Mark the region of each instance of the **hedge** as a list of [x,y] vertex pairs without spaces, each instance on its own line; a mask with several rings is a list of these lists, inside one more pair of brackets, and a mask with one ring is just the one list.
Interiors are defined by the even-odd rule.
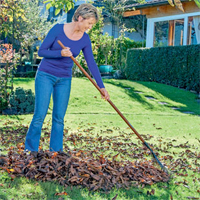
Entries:
[[186,46],[174,46],[149,48],[129,49],[127,52],[125,72],[126,77],[131,80],[148,81],[152,81],[165,84],[171,85],[177,87],[195,91],[200,93],[200,45],[190,45]]

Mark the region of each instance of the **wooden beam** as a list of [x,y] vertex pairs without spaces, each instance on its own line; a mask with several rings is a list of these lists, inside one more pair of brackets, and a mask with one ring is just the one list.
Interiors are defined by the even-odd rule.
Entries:
[[136,10],[132,11],[125,11],[123,14],[124,17],[134,16],[139,15],[143,14],[142,13],[142,11],[140,10]]
[[175,25],[175,21],[174,20],[170,20],[169,22],[169,26],[168,41],[168,46],[174,46],[174,37]]

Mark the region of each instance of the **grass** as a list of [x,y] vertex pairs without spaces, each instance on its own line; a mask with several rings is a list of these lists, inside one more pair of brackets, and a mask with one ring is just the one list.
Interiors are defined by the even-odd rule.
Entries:
[[[150,135],[155,136],[147,142],[155,146],[155,151],[160,151],[159,159],[166,154],[159,150],[166,148],[168,144],[173,144],[168,154],[173,155],[174,159],[185,158],[185,162],[194,163],[194,158],[189,158],[185,155],[181,157],[187,150],[194,152],[198,155],[199,151],[200,109],[200,105],[197,100],[197,95],[188,91],[157,83],[143,82],[136,82],[124,80],[109,80],[104,80],[104,82],[113,102],[141,135]],[[93,199],[97,200],[112,199],[118,193],[117,199],[165,199],[188,199],[192,197],[200,198],[199,187],[200,189],[200,177],[199,172],[194,173],[191,169],[187,169],[188,176],[179,176],[175,173],[169,183],[160,183],[142,188],[139,186],[132,187],[128,190],[124,189],[114,189],[108,193],[102,192],[89,192],[86,188],[76,187],[70,187],[66,188],[56,183],[35,181],[22,178],[16,178],[12,180],[8,174],[4,172],[0,171],[0,199],[73,199]],[[88,137],[92,140],[98,135],[112,139],[112,143],[116,139],[123,142],[122,134],[131,141],[137,143],[138,139],[131,131],[124,122],[108,103],[101,99],[99,93],[89,81],[84,78],[73,78],[72,87],[72,91],[67,112],[65,119],[65,128],[68,129],[68,135],[73,134],[82,134]],[[8,126],[29,125],[32,118],[32,114],[27,115],[9,116],[0,116],[0,127]],[[19,86],[25,88],[34,90],[34,79],[15,78],[14,83],[15,88]],[[43,127],[50,127],[51,123],[52,101]],[[71,142],[65,142],[66,145],[72,148],[88,148],[88,146],[85,142],[79,143],[77,142],[76,147]],[[6,154],[8,146],[1,144],[2,153]],[[174,147],[181,144],[188,144],[188,147]],[[10,142],[9,146],[16,145],[15,139]],[[68,194],[66,195],[55,195],[64,191]],[[94,148],[101,144],[96,143],[91,146]],[[152,190],[156,190],[154,195],[149,194]],[[186,110],[194,113],[192,114],[185,114]],[[166,164],[170,164],[170,160],[165,160]],[[109,154],[110,151],[106,151],[101,153]],[[200,165],[199,158],[196,158],[198,164]],[[48,143],[43,147],[48,149]],[[125,156],[126,160],[131,158]],[[25,136],[23,134],[22,141]]]

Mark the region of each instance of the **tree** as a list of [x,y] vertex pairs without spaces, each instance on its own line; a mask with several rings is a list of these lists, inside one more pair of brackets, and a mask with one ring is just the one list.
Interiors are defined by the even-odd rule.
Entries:
[[27,59],[31,60],[32,51],[32,47],[35,42],[43,40],[44,36],[46,35],[49,30],[55,23],[49,22],[47,20],[48,13],[46,10],[46,12],[42,14],[41,11],[43,6],[44,5],[40,6],[40,1],[36,0],[19,0],[25,3],[23,5],[22,7],[24,11],[24,15],[25,17],[24,19],[20,18],[16,20],[15,27],[15,37],[18,42],[21,58],[23,54],[26,54],[28,58]]
[[[3,87],[0,92],[3,99],[0,99],[0,104],[2,100],[7,101],[7,88],[9,75],[13,70],[14,67],[21,62],[23,53],[30,55],[32,50],[32,46],[37,40],[42,40],[53,24],[51,22],[47,22],[47,12],[43,14],[41,12],[41,6],[39,6],[40,0],[17,0],[19,1],[11,0],[1,0],[0,9],[1,9],[0,16],[3,20],[1,24],[0,34],[1,38],[7,37],[7,43],[12,43],[12,46],[4,46],[6,45],[1,46],[0,51],[1,62],[5,63],[3,68],[1,68],[0,75],[0,82]],[[12,54],[12,60],[9,58]],[[6,47],[6,51],[4,50]]]
[[24,11],[22,8],[22,1],[10,0],[1,0],[0,9],[0,23],[1,27],[0,31],[1,37],[7,37],[9,34],[13,36],[9,39],[11,40],[13,44],[14,36],[14,26],[15,20],[19,18],[24,19]]
[[7,21],[3,21],[2,26],[1,32],[0,32],[2,37],[7,37],[8,42],[13,44],[13,46],[20,55],[20,63],[24,54],[29,56],[27,59],[30,59],[32,49],[32,45],[37,41],[43,39],[46,34],[53,25],[51,22],[47,22],[47,15],[48,15],[47,11],[42,14],[41,12],[43,5],[43,3],[40,7],[40,0],[18,0],[17,3],[13,0],[5,0],[2,7],[4,18],[6,15],[8,19]]

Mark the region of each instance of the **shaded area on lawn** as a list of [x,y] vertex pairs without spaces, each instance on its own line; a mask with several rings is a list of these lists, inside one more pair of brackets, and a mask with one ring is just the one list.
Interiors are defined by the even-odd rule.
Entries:
[[[158,83],[148,82],[138,82],[140,81],[135,82],[124,80],[123,82],[116,80],[109,80],[111,79],[103,81],[106,83],[114,85],[123,89],[126,94],[130,96],[133,100],[137,101],[144,105],[147,109],[153,109],[154,107],[152,103],[143,97],[148,97],[148,91],[152,90],[151,91],[150,93],[152,96],[152,100],[157,100],[155,96],[159,96],[159,100],[161,98],[165,99],[166,102],[157,102],[160,104],[167,107],[172,109],[175,108],[177,112],[178,111],[182,113],[188,111],[188,114],[192,113],[195,115],[200,115],[200,104],[198,100],[197,102],[198,96],[198,95],[186,90],[181,89],[171,86]],[[141,85],[142,85],[141,91],[135,90],[135,88],[134,84]],[[172,103],[179,104],[176,108]],[[146,86],[146,90],[145,92],[145,88]]]
[[[197,115],[200,115],[200,103],[196,100],[198,99],[198,95],[186,90],[177,88],[172,86],[168,86],[163,84],[154,83],[146,82],[139,82],[139,83],[149,88],[171,100],[175,102],[178,102],[186,106],[182,107],[180,107],[180,110],[176,110],[181,112],[186,111],[190,111]],[[170,87],[170,90],[166,90],[165,86],[166,87]],[[162,86],[164,85],[165,87]]]
[[16,85],[24,83],[28,84],[29,83],[35,80],[33,79],[35,78],[15,78],[14,81],[15,86]]
[[[141,103],[142,104],[146,107],[150,109],[153,109],[153,105],[147,101],[145,99],[141,97],[140,93],[136,93],[140,91],[136,90],[135,91],[134,82],[132,82],[132,86],[130,88],[130,84],[128,84],[125,82],[121,82],[117,80],[111,80],[109,79],[104,81],[106,83],[108,83],[121,88],[125,90],[123,91],[128,95],[134,100]],[[124,103],[126,103],[125,101]]]

